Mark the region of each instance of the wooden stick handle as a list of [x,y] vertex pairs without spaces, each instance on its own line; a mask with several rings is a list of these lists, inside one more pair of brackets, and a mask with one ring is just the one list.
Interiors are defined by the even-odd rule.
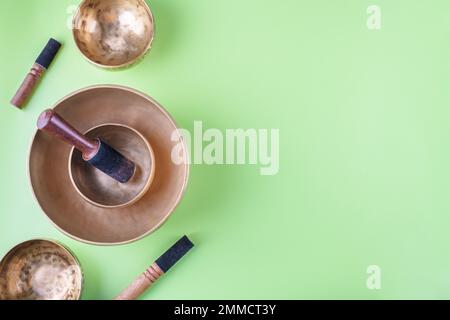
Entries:
[[46,69],[39,64],[35,63],[14,96],[10,103],[18,108],[22,108],[26,102],[33,92],[42,75]]
[[89,160],[96,154],[98,150],[100,145],[98,140],[94,139],[90,139],[85,136],[78,131],[57,114],[54,110],[48,109],[43,112],[39,117],[37,125],[39,130],[45,131],[55,136],[72,145],[82,153],[84,160]]
[[159,266],[154,262],[146,271],[133,281],[133,283],[120,293],[114,300],[135,300],[140,296],[154,283],[161,277],[164,273]]

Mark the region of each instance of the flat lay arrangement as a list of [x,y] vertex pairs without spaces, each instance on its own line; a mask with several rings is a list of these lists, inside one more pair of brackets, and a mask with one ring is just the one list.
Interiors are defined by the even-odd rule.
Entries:
[[[188,178],[188,163],[177,165],[172,163],[170,153],[174,143],[183,141],[174,122],[165,110],[150,98],[131,89],[111,86],[98,86],[79,91],[62,100],[54,108],[43,111],[37,120],[37,131],[32,144],[29,161],[29,174],[33,191],[42,209],[57,227],[71,237],[91,244],[104,245],[122,244],[138,240],[153,231],[163,223],[176,207],[186,187]],[[107,0],[86,0],[81,3],[73,20],[74,40],[87,59],[98,66],[119,68],[131,65],[144,55],[149,49],[153,38],[154,26],[152,13],[144,0],[111,1]],[[31,240],[17,246],[4,257],[0,264],[0,299],[54,299],[71,300],[80,298],[82,286],[81,268],[75,257],[58,242],[42,240]],[[155,281],[172,267],[194,244],[185,236],[116,299],[121,300],[136,299]],[[11,102],[15,107],[22,108],[33,92],[42,74],[50,66],[62,44],[51,38]]]
[[[76,300],[63,305],[91,304],[90,299],[114,306],[125,305],[114,300],[144,300],[147,307],[164,308],[171,318],[193,315],[202,308],[202,316],[231,312],[280,312],[284,300],[343,300],[450,299],[450,259],[446,254],[450,240],[450,149],[446,144],[449,136],[450,28],[450,1],[397,1],[253,0],[1,0],[0,13],[0,300]],[[281,269],[273,281],[267,274]],[[293,303],[294,313],[303,308]]]

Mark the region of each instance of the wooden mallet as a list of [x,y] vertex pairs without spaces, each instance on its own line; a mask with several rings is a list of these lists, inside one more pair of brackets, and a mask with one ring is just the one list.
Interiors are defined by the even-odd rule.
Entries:
[[128,182],[134,174],[135,170],[135,164],[120,153],[99,139],[92,139],[88,138],[79,132],[62,118],[52,109],[47,109],[39,117],[37,124],[38,129],[49,133],[59,138],[73,146],[82,153],[83,160],[84,160],[109,176],[122,183]]
[[124,290],[115,300],[132,300],[136,299],[140,296],[154,283],[171,268],[190,250],[194,247],[194,244],[189,240],[187,236],[184,236],[149,267],[146,271],[133,281],[133,283]]
[[52,38],[51,37],[47,44],[33,65],[30,71],[27,75],[19,88],[14,96],[11,100],[11,104],[21,109],[27,101],[32,94],[40,79],[53,61],[61,46],[59,42]]

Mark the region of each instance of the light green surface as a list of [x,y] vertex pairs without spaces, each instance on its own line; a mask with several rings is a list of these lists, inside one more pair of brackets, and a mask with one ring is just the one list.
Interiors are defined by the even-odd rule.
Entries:
[[[85,299],[108,299],[113,297],[181,234],[189,234],[197,244],[197,248],[142,298],[148,299],[283,298],[450,298],[450,76],[450,2],[443,0],[426,1],[302,0],[263,1],[259,0],[154,0],[149,2],[157,23],[157,36],[152,52],[137,66],[118,72],[104,71],[89,64],[78,52],[66,27],[67,7],[79,4],[74,0],[0,0],[0,178],[0,255],[21,241],[39,237],[58,239],[69,246],[79,256],[85,272]],[[57,231],[40,210],[30,191],[26,170],[28,150],[38,114],[67,94],[85,86],[105,83],[120,84],[138,89],[150,95],[166,107],[182,127],[191,129],[195,120],[203,120],[205,127],[226,128],[280,128],[280,173],[275,176],[260,176],[258,166],[192,166],[189,190],[179,208],[160,230],[137,243],[116,247],[96,247],[71,240]],[[8,102],[44,44],[51,35],[65,43],[63,49],[24,111],[15,110]],[[366,267],[374,263],[382,268],[382,290],[372,292],[366,288]],[[371,4],[379,4],[382,10],[382,31],[368,31],[366,9]]]

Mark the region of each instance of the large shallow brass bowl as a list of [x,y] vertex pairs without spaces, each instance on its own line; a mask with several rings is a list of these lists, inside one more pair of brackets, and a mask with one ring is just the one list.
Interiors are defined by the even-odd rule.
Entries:
[[135,62],[145,55],[150,48],[154,37],[154,20],[150,9],[144,0],[84,0],[79,7],[73,19],[73,34],[76,45],[84,56],[91,62],[101,67],[110,68],[118,68],[127,66]]
[[53,241],[37,239],[25,242],[18,245],[6,254],[0,263],[0,300],[78,300],[81,295],[83,283],[83,275],[79,264],[75,256],[67,249],[59,243]]
[[153,180],[155,171],[155,163],[153,150],[143,135],[134,129],[130,127],[120,124],[104,124],[88,130],[85,135],[90,138],[95,139],[99,138],[119,152],[127,158],[134,162],[136,166],[135,172],[132,178],[126,183],[121,183],[110,177],[83,160],[81,152],[73,148],[69,157],[69,172],[71,180],[75,188],[83,198],[95,205],[107,208],[117,208],[132,205],[142,198],[148,190]]
[[[162,225],[178,205],[186,189],[189,171],[189,165],[187,159],[187,147],[173,119],[156,101],[144,94],[129,88],[117,86],[96,86],[80,90],[62,99],[53,109],[80,131],[85,132],[92,128],[105,123],[116,123],[125,125],[135,129],[143,135],[152,147],[155,157],[155,176],[149,189],[143,197],[133,205],[122,208],[104,208],[93,205],[79,195],[70,181],[68,170],[68,164],[71,147],[65,143],[43,132],[37,131],[32,142],[29,158],[29,174],[32,188],[40,206],[57,228],[75,239],[92,244],[109,245],[129,243],[147,235]],[[172,162],[172,151],[175,147],[182,160],[176,163]]]

